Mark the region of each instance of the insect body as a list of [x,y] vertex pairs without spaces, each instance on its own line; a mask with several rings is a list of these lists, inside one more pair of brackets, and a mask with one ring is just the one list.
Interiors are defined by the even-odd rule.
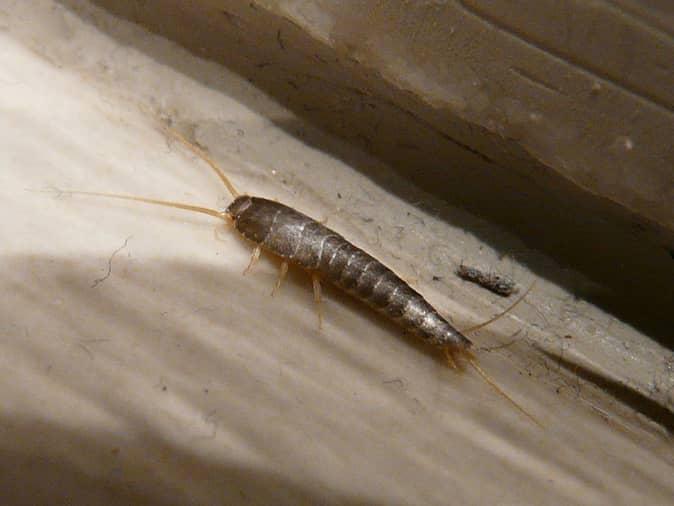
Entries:
[[[280,203],[259,197],[240,195],[214,161],[203,151],[174,130],[163,127],[164,132],[180,142],[209,164],[235,199],[224,211],[182,203],[134,196],[104,193],[75,191],[70,193],[91,195],[137,201],[177,208],[208,215],[232,223],[241,235],[256,245],[245,274],[265,249],[282,259],[280,274],[272,294],[278,289],[291,263],[308,270],[312,276],[315,301],[320,303],[322,278],[326,280],[377,310],[426,342],[443,350],[450,366],[457,367],[456,358],[462,357],[500,394],[538,425],[536,420],[503,391],[479,366],[470,351],[472,343],[435,310],[424,298],[390,269],[334,231],[306,215]],[[490,323],[509,311],[523,299],[532,287],[507,309],[491,319],[464,332],[474,331]],[[322,319],[319,305],[319,326]]]
[[243,195],[236,198],[226,210],[240,233],[246,238],[284,259],[315,273],[379,311],[429,343],[441,347],[448,347],[458,352],[468,349],[472,343],[450,324],[418,293],[386,266],[327,227],[307,216],[285,205],[262,198]]

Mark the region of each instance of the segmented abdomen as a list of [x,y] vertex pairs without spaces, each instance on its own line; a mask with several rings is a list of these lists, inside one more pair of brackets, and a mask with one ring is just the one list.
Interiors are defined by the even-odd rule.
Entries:
[[386,266],[327,227],[307,216],[283,204],[257,197],[240,196],[226,209],[234,220],[237,229],[243,236],[275,254],[308,270],[320,272],[323,278],[379,311],[430,343],[439,346],[449,346],[465,349],[472,343],[454,328],[418,293]]

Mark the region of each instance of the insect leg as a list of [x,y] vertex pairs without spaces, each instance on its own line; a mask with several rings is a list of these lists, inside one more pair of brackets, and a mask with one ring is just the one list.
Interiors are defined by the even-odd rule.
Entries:
[[285,278],[288,271],[288,263],[284,260],[281,264],[278,278],[271,292],[271,296],[274,296],[279,289],[282,283]]
[[220,228],[221,227],[215,227],[213,230],[214,238],[219,241],[224,241],[222,231],[227,231],[233,227],[233,222],[232,220],[228,220],[224,222],[224,227]]
[[254,265],[259,259],[261,252],[261,246],[257,245],[254,249],[252,253],[251,258],[248,265],[243,272],[243,275],[246,275]]
[[320,276],[316,273],[312,273],[312,282],[314,295],[314,299],[317,305],[319,325],[319,329],[323,328],[322,327],[322,322],[323,318],[322,316],[321,295],[321,291]]

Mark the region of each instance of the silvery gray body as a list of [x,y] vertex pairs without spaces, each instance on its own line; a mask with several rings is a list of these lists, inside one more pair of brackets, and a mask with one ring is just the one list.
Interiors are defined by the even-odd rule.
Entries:
[[456,350],[466,350],[473,344],[448,322],[417,292],[390,269],[334,231],[311,218],[285,205],[267,199],[243,195],[236,198],[225,211],[233,218],[237,229],[243,236],[287,261],[298,265],[310,271],[319,272],[321,277],[374,308],[431,344]]

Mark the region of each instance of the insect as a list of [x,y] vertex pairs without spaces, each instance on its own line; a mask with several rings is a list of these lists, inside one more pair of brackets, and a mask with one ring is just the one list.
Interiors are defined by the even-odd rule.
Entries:
[[192,143],[180,133],[162,124],[161,129],[168,135],[181,143],[209,165],[222,182],[234,199],[224,211],[183,203],[121,194],[75,191],[69,193],[130,200],[171,207],[208,215],[223,220],[234,227],[242,236],[255,244],[245,275],[257,261],[263,250],[281,258],[280,274],[272,291],[272,296],[279,289],[287,273],[290,264],[297,265],[311,274],[314,296],[318,308],[319,328],[322,323],[321,298],[321,281],[328,281],[378,311],[427,343],[443,351],[451,368],[458,368],[461,360],[465,360],[478,372],[480,376],[519,410],[539,425],[537,421],[500,388],[481,368],[470,350],[473,343],[463,334],[487,325],[509,311],[525,297],[531,288],[517,301],[507,309],[493,318],[462,333],[451,324],[420,294],[384,264],[323,224],[288,206],[271,200],[239,193],[219,167],[204,150]]
[[456,275],[462,279],[476,284],[498,295],[507,297],[518,291],[514,281],[507,277],[496,273],[486,273],[477,268],[461,264],[455,271]]

